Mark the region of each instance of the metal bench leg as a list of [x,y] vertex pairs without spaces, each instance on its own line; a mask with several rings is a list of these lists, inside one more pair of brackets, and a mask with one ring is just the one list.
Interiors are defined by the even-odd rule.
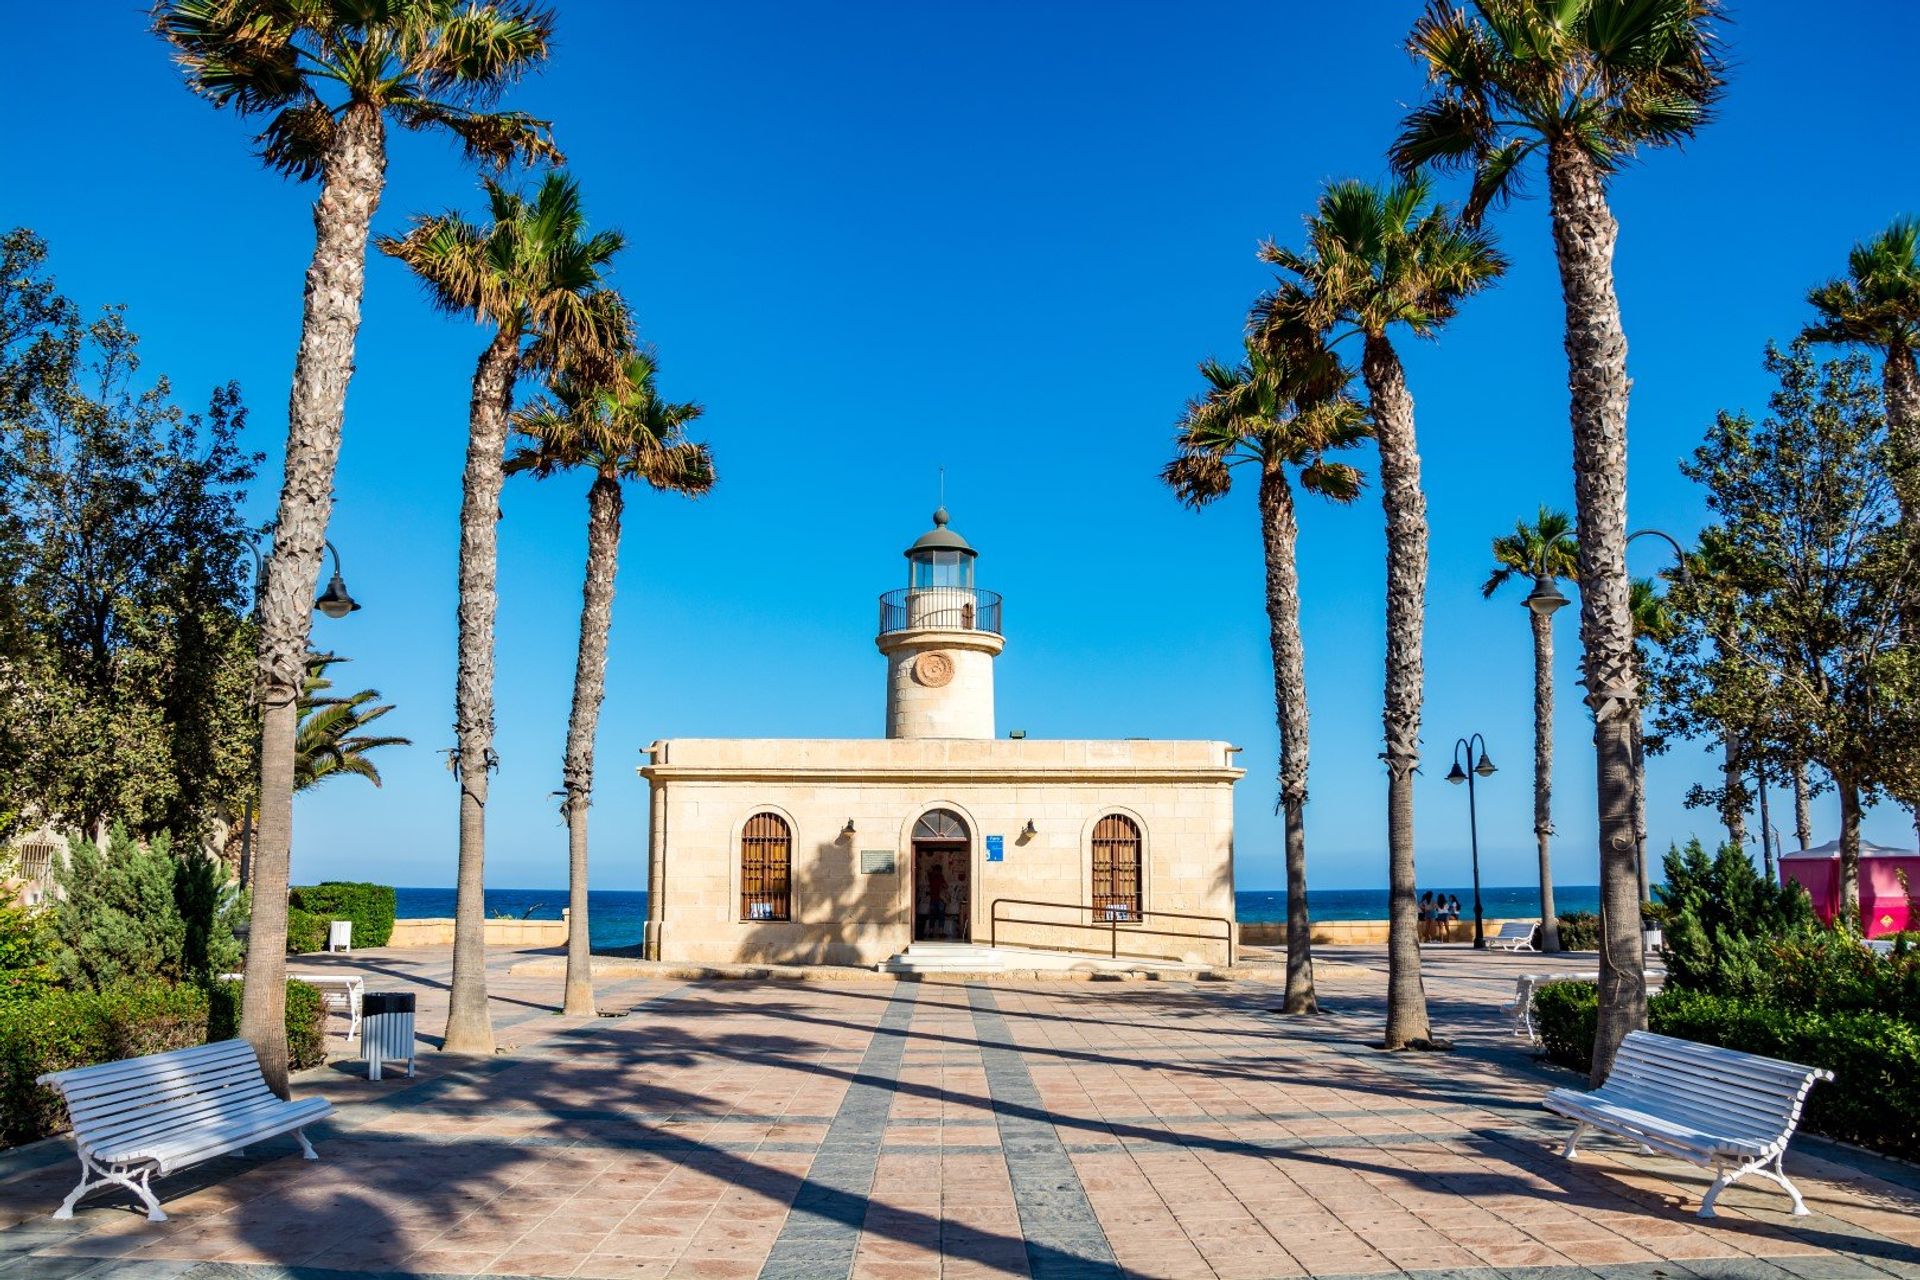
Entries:
[[318,1160],[319,1158],[316,1151],[305,1135],[304,1129],[295,1129],[294,1134],[303,1151],[303,1158],[307,1160]]
[[1576,1158],[1577,1153],[1577,1142],[1585,1133],[1590,1126],[1585,1122],[1578,1122],[1575,1129],[1568,1138],[1562,1152],[1563,1157],[1570,1159]]
[[1712,1218],[1716,1216],[1713,1206],[1719,1195],[1734,1181],[1754,1167],[1750,1165],[1722,1170],[1705,1195],[1697,1215],[1702,1218]]
[[130,1176],[122,1171],[103,1168],[82,1153],[79,1158],[84,1170],[80,1184],[71,1192],[52,1216],[57,1220],[71,1220],[76,1205],[88,1193],[106,1185],[117,1185],[133,1191],[146,1206],[148,1221],[161,1222],[169,1220],[147,1184],[152,1172],[151,1168],[145,1168],[136,1176]]
[[1780,1155],[1775,1157],[1770,1168],[1764,1165],[1753,1168],[1752,1171],[1777,1183],[1790,1195],[1793,1203],[1793,1216],[1806,1216],[1809,1212],[1799,1191],[1784,1173],[1783,1165],[1784,1151]]

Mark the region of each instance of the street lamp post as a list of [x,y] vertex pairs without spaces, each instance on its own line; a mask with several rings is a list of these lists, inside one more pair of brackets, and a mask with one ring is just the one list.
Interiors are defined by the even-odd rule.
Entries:
[[[1631,764],[1632,769],[1631,786],[1633,795],[1638,798],[1645,797],[1645,755],[1639,744],[1642,738],[1639,673],[1636,668],[1636,685],[1633,711],[1635,743]],[[1641,903],[1651,900],[1650,869],[1646,853],[1646,833],[1641,813],[1635,809],[1635,844]],[[1629,533],[1626,542],[1627,546],[1639,538],[1650,536],[1664,540],[1673,549],[1676,559],[1675,577],[1684,584],[1689,578],[1684,547],[1672,535],[1657,529],[1648,528]]]
[[[339,552],[330,541],[325,541],[324,547],[333,557],[334,570],[327,587],[313,604],[316,611],[330,618],[342,618],[362,607],[349,593],[342,577]],[[243,891],[249,883],[251,875],[251,849],[253,837],[253,814],[255,798],[248,795],[243,806],[242,844],[239,872],[239,886]],[[250,538],[246,544],[255,564],[252,613],[257,623],[259,614],[260,598],[264,585],[265,560],[260,551],[257,538]],[[256,786],[261,764],[260,734],[255,732],[253,746],[253,775]]]
[[[1485,949],[1484,924],[1477,846],[1477,803],[1475,793],[1475,776],[1490,777],[1496,770],[1487,752],[1484,738],[1477,732],[1470,737],[1456,740],[1453,765],[1446,780],[1454,784],[1464,783],[1468,786],[1473,888],[1474,931],[1474,948]],[[1474,763],[1474,743],[1479,743],[1479,759]],[[1463,769],[1461,759],[1463,749],[1469,767]]]

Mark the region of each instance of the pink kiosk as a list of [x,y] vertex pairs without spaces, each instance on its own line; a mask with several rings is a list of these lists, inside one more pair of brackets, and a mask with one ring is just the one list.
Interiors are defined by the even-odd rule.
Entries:
[[[1920,927],[1920,912],[1912,912],[1907,888],[1920,895],[1920,852],[1878,846],[1862,840],[1859,872],[1862,925],[1866,937],[1876,937]],[[1796,882],[1806,888],[1822,921],[1831,924],[1839,896],[1840,866],[1838,840],[1810,848],[1780,855],[1779,868],[1782,883]]]

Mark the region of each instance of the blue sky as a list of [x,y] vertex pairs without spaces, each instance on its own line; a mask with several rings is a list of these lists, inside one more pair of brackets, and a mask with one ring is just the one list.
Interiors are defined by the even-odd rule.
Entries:
[[[646,815],[638,749],[663,736],[878,736],[884,703],[873,597],[904,582],[901,549],[926,527],[942,465],[955,526],[980,549],[979,579],[1007,597],[998,722],[1040,737],[1209,737],[1244,745],[1236,837],[1241,888],[1282,883],[1256,514],[1242,492],[1201,515],[1180,509],[1156,480],[1198,358],[1235,352],[1243,309],[1268,278],[1253,252],[1262,237],[1292,238],[1324,179],[1381,174],[1383,149],[1422,82],[1400,46],[1414,5],[1148,4],[564,3],[555,58],[511,103],[552,118],[595,221],[630,237],[616,277],[662,356],[667,393],[702,400],[722,482],[705,501],[630,495],[593,815],[597,887],[644,888]],[[1691,536],[1704,506],[1674,468],[1720,407],[1762,407],[1761,344],[1802,324],[1804,289],[1841,268],[1849,244],[1919,206],[1910,177],[1909,59],[1920,14],[1899,2],[1734,5],[1733,76],[1721,118],[1682,153],[1656,153],[1615,183],[1619,281],[1631,351],[1631,520]],[[314,191],[270,176],[249,155],[246,124],[188,95],[136,4],[50,5],[0,57],[23,124],[9,133],[0,220],[45,234],[62,287],[88,306],[125,301],[147,357],[191,405],[228,377],[242,381],[265,466],[251,508],[265,520],[275,495]],[[299,800],[294,874],[451,884],[457,795],[439,753],[451,742],[456,521],[469,379],[483,336],[432,312],[397,264],[372,261],[332,530],[363,613],[317,624],[316,643],[353,657],[341,679],[380,688],[415,746],[383,756],[384,788],[344,778]],[[1482,858],[1488,884],[1531,879],[1529,634],[1517,599],[1481,601],[1490,538],[1542,503],[1572,503],[1560,304],[1544,203],[1533,199],[1497,220],[1514,270],[1433,343],[1405,342],[1432,521],[1425,771],[1416,791],[1421,881],[1461,883],[1467,873],[1465,796],[1442,781],[1455,737],[1483,731],[1502,770],[1481,787]],[[585,479],[511,482],[502,527],[498,774],[491,811],[489,884],[539,888],[564,883],[566,841],[554,810],[578,622]],[[1382,885],[1385,780],[1379,763],[1383,538],[1376,491],[1350,509],[1306,508],[1301,548],[1313,729],[1309,848],[1315,887]],[[1558,619],[1557,880],[1596,880],[1592,760],[1571,609]],[[441,141],[396,135],[378,230],[397,231],[411,212],[478,207],[474,178]],[[1703,743],[1652,761],[1649,823],[1656,846],[1715,826],[1681,798],[1712,766]],[[1905,814],[1870,814],[1868,838],[1912,844]],[[1635,573],[1661,568],[1660,545],[1634,546]],[[1833,835],[1837,806],[1821,798],[1815,839]]]

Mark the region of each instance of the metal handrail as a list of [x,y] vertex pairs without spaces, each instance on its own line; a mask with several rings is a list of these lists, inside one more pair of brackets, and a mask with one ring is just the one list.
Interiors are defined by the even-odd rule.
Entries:
[[[1233,924],[1230,918],[1178,912],[1123,908],[1127,913],[1124,918],[1113,913],[1113,908],[1109,907],[1107,921],[1082,924],[1076,921],[1044,920],[1005,916],[1004,923],[1106,931],[1110,936],[1110,957],[1117,959],[1121,924],[1131,925],[1148,917],[1202,921],[1222,925],[1223,933],[1217,940],[1212,934],[1185,931],[1127,928],[1125,936],[1191,938],[1209,942],[1219,940],[1225,944],[1226,966],[1232,967],[1234,949]],[[990,905],[990,946],[997,946],[997,926],[1004,920],[999,911],[1002,905],[1034,906],[1063,911],[1085,911],[1091,914],[1103,909],[1094,904],[1053,902],[996,897]]]
[[981,588],[952,586],[895,589],[880,595],[879,634],[918,629],[977,631],[1001,634],[1002,598],[999,593]]

